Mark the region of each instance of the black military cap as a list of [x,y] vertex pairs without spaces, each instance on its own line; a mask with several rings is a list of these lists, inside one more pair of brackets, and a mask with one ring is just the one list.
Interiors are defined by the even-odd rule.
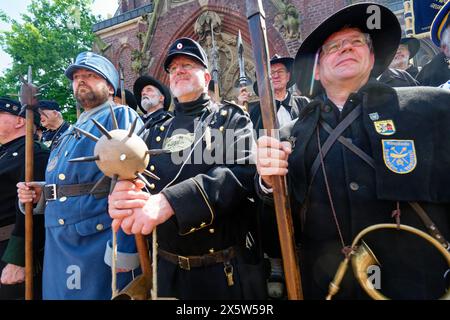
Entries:
[[[26,108],[23,108],[19,101],[4,97],[0,97],[0,111],[7,112],[13,115],[18,116],[25,118],[26,118]],[[40,117],[39,113],[35,110],[33,110],[33,121],[36,126],[40,126]]]
[[1,97],[0,100],[0,111],[7,112],[16,116],[19,116],[20,112],[22,107],[19,101],[13,100],[5,97]]
[[[137,102],[135,97],[132,92],[126,89],[125,90],[125,102],[128,106],[134,110],[137,110]],[[120,89],[116,91],[115,97],[122,98],[122,93]]]
[[189,38],[180,38],[175,41],[169,48],[167,56],[164,63],[164,68],[166,72],[168,72],[168,68],[171,62],[175,56],[180,55],[185,55],[193,58],[206,68],[208,68],[208,59],[206,54],[204,50],[199,43]]
[[38,102],[37,107],[38,109],[43,110],[54,110],[59,112],[60,111],[60,107],[58,103],[54,101],[48,100],[42,100]]
[[420,48],[420,41],[417,39],[413,37],[408,37],[404,38],[401,38],[400,43],[400,45],[406,45],[410,54],[410,56],[409,58],[411,59],[416,55]]
[[156,79],[148,75],[145,75],[138,78],[135,82],[133,88],[134,94],[136,98],[138,106],[145,115],[146,111],[142,108],[141,103],[142,91],[145,86],[150,85],[156,87],[160,91],[163,96],[164,94],[164,98],[163,109],[168,110],[171,103],[171,97],[170,90],[166,86]]

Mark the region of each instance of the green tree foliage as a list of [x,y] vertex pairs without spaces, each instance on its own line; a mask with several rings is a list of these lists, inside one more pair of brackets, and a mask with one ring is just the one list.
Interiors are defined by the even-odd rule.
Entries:
[[90,13],[92,0],[33,0],[27,9],[27,13],[21,15],[21,22],[11,19],[0,11],[0,19],[11,24],[11,31],[0,32],[0,45],[4,51],[10,55],[13,60],[12,67],[6,70],[0,80],[0,96],[8,95],[18,92],[20,84],[19,77],[27,74],[28,66],[31,65],[33,69],[33,79],[37,85],[45,85],[41,90],[40,99],[56,100],[63,108],[63,113],[66,119],[73,122],[76,118],[75,104],[70,83],[63,74],[67,67],[81,51],[90,50],[95,37],[92,31],[92,27],[99,19]]

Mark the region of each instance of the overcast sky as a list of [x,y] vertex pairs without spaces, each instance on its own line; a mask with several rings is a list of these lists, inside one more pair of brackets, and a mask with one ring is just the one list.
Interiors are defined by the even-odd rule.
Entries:
[[[26,8],[31,2],[31,0],[13,0],[14,5],[9,1],[4,0],[0,0],[0,9],[13,19],[20,19],[20,13],[26,13]],[[92,11],[94,15],[101,15],[105,19],[108,17],[113,15],[117,9],[117,0],[94,0]],[[0,73],[11,64],[11,60],[9,56],[4,52],[0,48]],[[7,24],[0,22],[0,30],[8,30],[9,26]]]

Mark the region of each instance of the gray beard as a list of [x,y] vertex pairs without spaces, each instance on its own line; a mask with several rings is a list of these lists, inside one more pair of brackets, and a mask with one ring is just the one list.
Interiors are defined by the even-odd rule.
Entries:
[[151,108],[153,108],[159,104],[159,99],[156,98],[144,97],[141,100],[141,105],[145,111],[146,109],[147,113]]

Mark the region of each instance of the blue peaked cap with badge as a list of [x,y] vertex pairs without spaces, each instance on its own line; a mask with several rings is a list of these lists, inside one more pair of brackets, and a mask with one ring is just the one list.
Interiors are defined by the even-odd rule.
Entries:
[[107,80],[113,87],[115,93],[118,87],[119,81],[119,75],[116,69],[112,63],[106,58],[102,56],[92,52],[81,52],[77,57],[74,63],[69,66],[65,72],[65,75],[73,82],[73,73],[78,69],[85,69],[90,70],[98,74]]
[[164,68],[167,73],[171,62],[175,56],[180,55],[184,55],[193,58],[202,65],[206,68],[208,68],[208,59],[206,53],[199,43],[189,38],[180,38],[175,41],[169,48],[167,56],[164,63]]

